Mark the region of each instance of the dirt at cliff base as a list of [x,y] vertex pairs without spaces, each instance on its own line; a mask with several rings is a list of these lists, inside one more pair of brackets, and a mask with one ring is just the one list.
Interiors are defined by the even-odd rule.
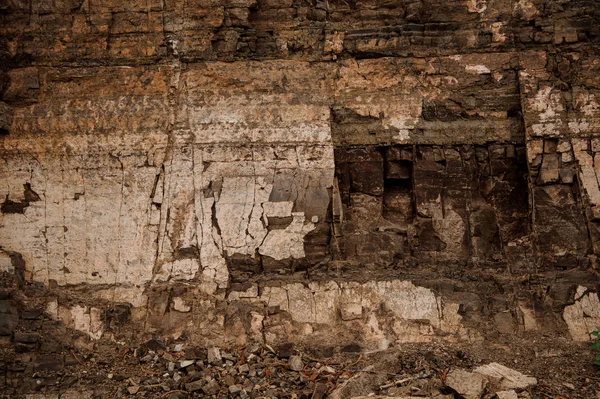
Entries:
[[[519,398],[595,399],[600,391],[600,378],[596,376],[592,350],[587,343],[577,343],[540,334],[521,338],[498,336],[479,343],[451,343],[443,342],[402,344],[383,351],[363,353],[358,345],[342,347],[299,347],[284,344],[274,347],[263,344],[252,344],[242,347],[208,349],[187,346],[184,342],[167,344],[154,340],[135,346],[103,340],[92,342],[81,336],[70,345],[51,344],[40,336],[41,349],[35,353],[24,352],[22,346],[12,345],[2,352],[5,375],[4,392],[10,393],[9,398],[46,398],[67,397],[71,394],[93,398],[125,397],[148,398],[236,397],[253,398],[318,398],[319,393],[330,394],[343,384],[360,374],[367,374],[369,383],[363,384],[364,394],[431,397],[442,399],[460,398],[445,383],[445,377],[455,369],[469,370],[488,363],[499,363],[537,379],[537,385],[519,393]],[[22,333],[15,333],[16,340],[23,340]]]

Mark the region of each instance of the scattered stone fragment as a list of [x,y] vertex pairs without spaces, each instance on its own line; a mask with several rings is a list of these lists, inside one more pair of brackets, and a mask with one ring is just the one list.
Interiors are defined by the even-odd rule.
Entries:
[[244,365],[239,366],[238,370],[240,374],[241,373],[248,373],[250,369],[248,365],[246,364],[242,364]]
[[195,364],[195,360],[182,360],[180,363],[180,368],[185,368],[190,366],[194,364]]
[[205,386],[205,381],[203,380],[198,380],[185,384],[185,386],[186,390],[192,392],[200,390]]
[[294,354],[295,354],[295,352],[294,347],[292,343],[284,343],[277,346],[277,355],[281,358],[288,358]]
[[517,395],[516,391],[512,390],[508,391],[502,391],[496,392],[497,399],[518,399],[518,395]]
[[449,373],[446,378],[446,385],[466,399],[479,399],[484,392],[487,384],[487,379],[482,375],[478,373],[473,373],[458,369],[459,370],[454,370]]
[[517,371],[497,363],[490,363],[490,364],[478,367],[473,372],[480,374],[490,380],[493,386],[497,390],[502,390],[506,391],[515,389],[520,390],[528,388],[537,384],[537,380],[533,377],[527,376]]
[[229,386],[229,391],[231,394],[235,394],[241,391],[241,388],[237,385],[234,384],[234,385]]
[[256,343],[252,343],[246,347],[246,353],[253,354],[255,355],[260,353],[261,349],[261,345],[255,342]]
[[302,356],[294,355],[289,358],[289,364],[291,369],[295,371],[302,371],[304,367],[304,364],[301,357]]
[[330,366],[329,366],[325,365],[327,366],[322,366],[319,370],[320,373],[328,373],[330,374],[335,373],[336,370]]
[[312,399],[321,399],[324,397],[328,390],[328,386],[325,384],[321,383],[317,383],[314,390],[312,395]]
[[214,348],[209,348],[207,354],[207,359],[209,363],[214,365],[219,364],[221,364],[222,360],[221,354],[219,348],[213,347]]
[[134,395],[139,391],[140,387],[136,385],[132,386],[129,386],[127,389],[128,393],[132,395]]
[[152,361],[153,356],[152,354],[148,354],[140,358],[140,362],[144,362],[142,363],[149,362],[151,359]]
[[565,382],[562,385],[573,391],[577,389],[576,388],[573,384]]
[[213,395],[219,392],[220,388],[220,386],[216,380],[212,379],[207,383],[207,384],[203,386],[202,390],[205,394],[209,395]]
[[155,351],[162,350],[166,349],[165,348],[163,344],[159,341],[155,339],[149,339],[144,345],[147,349]]

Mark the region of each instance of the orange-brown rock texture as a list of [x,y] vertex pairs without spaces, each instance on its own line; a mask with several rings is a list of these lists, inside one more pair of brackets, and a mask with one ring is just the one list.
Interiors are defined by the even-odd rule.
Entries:
[[343,345],[357,342],[366,349],[385,348],[407,342],[480,340],[492,335],[550,332],[575,340],[590,340],[589,332],[600,327],[597,268],[600,251],[600,10],[598,2],[581,0],[329,0],[4,0],[0,4],[0,270],[16,282],[1,294],[0,333],[11,341],[20,317],[11,302],[33,286],[46,291],[37,306],[53,319],[96,340],[184,339],[202,345],[297,342]]

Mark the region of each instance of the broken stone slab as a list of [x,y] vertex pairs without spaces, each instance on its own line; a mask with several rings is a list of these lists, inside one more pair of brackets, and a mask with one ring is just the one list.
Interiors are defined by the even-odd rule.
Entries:
[[194,364],[195,362],[195,360],[182,360],[179,365],[180,368],[185,368],[190,366]]
[[136,395],[140,388],[139,386],[129,386],[127,389],[128,393],[131,395]]
[[203,386],[202,390],[205,394],[210,395],[214,395],[218,393],[220,389],[220,385],[219,384],[216,380],[212,379],[207,384]]
[[465,371],[465,370],[458,369],[450,372],[446,378],[446,385],[466,399],[480,399],[485,390],[488,383],[487,379],[483,375],[478,373]]
[[516,391],[512,390],[508,391],[502,391],[496,392],[495,397],[496,395],[497,399],[518,399],[518,395],[517,395]]
[[488,379],[494,390],[499,391],[522,390],[537,385],[537,381],[536,378],[525,375],[520,372],[497,363],[491,363],[479,367],[474,370],[474,372]]

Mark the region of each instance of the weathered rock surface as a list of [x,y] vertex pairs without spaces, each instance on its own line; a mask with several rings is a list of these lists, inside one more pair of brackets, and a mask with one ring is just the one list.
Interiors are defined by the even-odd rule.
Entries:
[[521,390],[526,389],[537,384],[537,380],[533,377],[527,376],[513,369],[497,363],[492,363],[475,368],[474,373],[480,374],[488,379],[495,390],[499,389],[504,391],[513,390]]
[[574,296],[575,303],[564,308],[563,317],[568,326],[570,335],[574,340],[581,341],[586,341],[590,340],[590,333],[598,328],[600,324],[600,302],[598,299],[598,294],[594,292],[589,292],[582,286],[578,286]]
[[488,381],[484,376],[479,373],[473,372],[469,372],[462,370],[454,370],[447,374],[446,384],[461,396],[467,399],[479,399],[485,391],[488,383]]
[[[461,0],[427,1],[159,1],[14,1],[0,5],[0,274],[16,279],[19,291],[40,284],[48,294],[36,304],[54,322],[86,334],[91,339],[125,340],[133,329],[141,338],[186,339],[205,346],[317,342],[375,350],[410,342],[473,340],[550,330],[583,342],[600,324],[597,269],[600,252],[600,101],[599,8],[590,1],[519,0],[514,2]],[[12,300],[0,299],[0,336],[12,337],[20,318]],[[211,363],[228,360],[211,353]]]

